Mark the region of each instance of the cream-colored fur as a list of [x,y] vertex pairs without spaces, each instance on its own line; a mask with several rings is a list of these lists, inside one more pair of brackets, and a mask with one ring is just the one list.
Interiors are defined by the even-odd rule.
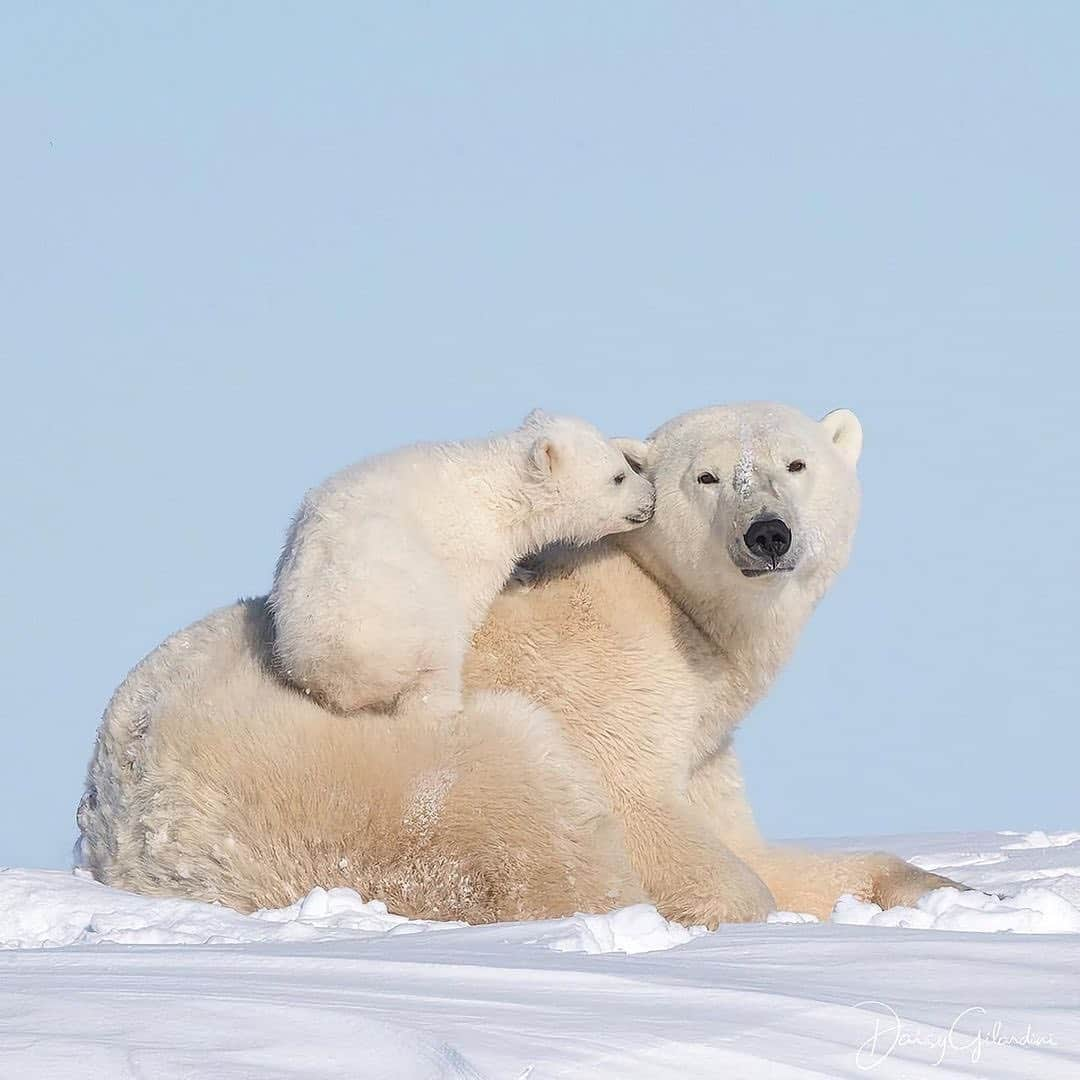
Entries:
[[91,767],[91,782],[79,811],[84,858],[100,879],[149,895],[181,895],[247,910],[290,903],[314,887],[349,886],[405,915],[479,922],[539,918],[636,902],[644,898],[621,841],[621,831],[587,762],[569,752],[553,717],[515,692],[483,691],[466,696],[463,714],[451,721],[369,714],[360,722],[333,715],[266,669],[273,629],[263,600],[240,602],[173,636],[141,664],[113,697]]
[[418,710],[423,716],[452,715],[461,708],[461,670],[469,641],[518,560],[559,539],[583,544],[640,526],[652,516],[653,492],[648,481],[631,471],[620,451],[589,423],[536,411],[513,433],[483,441],[412,446],[359,462],[309,492],[294,520],[278,565],[269,602],[275,625],[274,654],[286,679],[337,712],[354,713],[364,708],[392,708],[401,713]]
[[[626,441],[624,448],[656,486],[657,515],[646,528],[584,549],[550,553],[533,565],[533,585],[511,585],[496,599],[466,661],[466,687],[517,692],[534,702],[476,694],[458,723],[443,732],[417,718],[398,728],[374,712],[359,723],[335,717],[280,681],[272,670],[265,604],[255,600],[223,610],[168,640],[129,675],[106,712],[80,812],[84,861],[102,881],[146,892],[216,899],[245,909],[293,900],[315,884],[346,883],[410,915],[483,920],[606,909],[645,892],[669,918],[704,924],[763,918],[774,906],[825,915],[843,891],[886,904],[905,903],[946,881],[885,854],[821,855],[769,845],[754,828],[731,743],[734,729],[789,656],[805,620],[847,558],[859,506],[855,466],[862,439],[857,419],[843,411],[817,422],[774,404],[704,409],[668,422],[647,442]],[[768,574],[740,543],[747,525],[763,515],[783,517],[792,527],[791,549]],[[436,846],[412,807],[431,801],[417,792],[444,791]],[[462,899],[462,874],[469,878],[469,904]]]

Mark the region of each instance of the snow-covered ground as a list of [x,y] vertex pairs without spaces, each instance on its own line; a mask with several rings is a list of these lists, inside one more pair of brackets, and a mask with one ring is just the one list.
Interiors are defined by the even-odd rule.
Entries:
[[316,891],[291,908],[245,916],[207,904],[140,898],[64,872],[0,870],[0,1078],[75,1078],[469,1078],[491,1080],[658,1077],[947,1077],[1080,1078],[1080,832],[893,837],[827,846],[884,847],[995,895],[944,890],[926,896],[916,909],[881,910],[845,899],[826,925],[788,912],[763,925],[725,927],[714,933],[667,923],[650,907],[541,923],[471,927],[406,921],[346,890]]

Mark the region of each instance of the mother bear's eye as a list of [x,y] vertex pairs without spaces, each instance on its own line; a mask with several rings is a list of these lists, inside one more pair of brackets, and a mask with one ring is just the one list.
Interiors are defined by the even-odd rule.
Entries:
[[792,473],[797,473],[803,471],[806,467],[805,462],[801,460],[797,459],[790,462],[787,467],[788,471]]
[[626,472],[621,472],[613,477],[612,482],[617,486],[621,485],[624,481],[626,477]]
[[715,474],[706,471],[698,475],[697,481],[702,484],[714,484],[719,482],[717,477]]

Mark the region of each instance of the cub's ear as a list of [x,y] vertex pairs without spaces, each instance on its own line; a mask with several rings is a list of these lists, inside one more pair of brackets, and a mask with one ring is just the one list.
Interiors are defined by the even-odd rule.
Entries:
[[829,413],[820,421],[830,440],[848,463],[854,466],[860,457],[863,440],[862,427],[856,415],[848,409],[838,409]]
[[540,427],[546,424],[550,419],[550,415],[544,410],[539,408],[535,408],[525,417],[522,423],[521,428]]
[[554,440],[548,436],[542,436],[533,442],[530,452],[530,457],[533,465],[542,476],[547,477],[555,474],[559,466],[560,460],[560,452]]
[[616,437],[610,440],[615,447],[621,452],[635,473],[642,473],[645,469],[648,462],[650,442],[627,437]]

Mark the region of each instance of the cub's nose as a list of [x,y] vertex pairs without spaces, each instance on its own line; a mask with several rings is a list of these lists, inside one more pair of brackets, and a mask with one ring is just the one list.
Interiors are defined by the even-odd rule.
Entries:
[[791,547],[791,532],[784,520],[772,518],[753,522],[746,532],[743,539],[748,550],[756,557],[769,560],[774,568],[779,560]]

